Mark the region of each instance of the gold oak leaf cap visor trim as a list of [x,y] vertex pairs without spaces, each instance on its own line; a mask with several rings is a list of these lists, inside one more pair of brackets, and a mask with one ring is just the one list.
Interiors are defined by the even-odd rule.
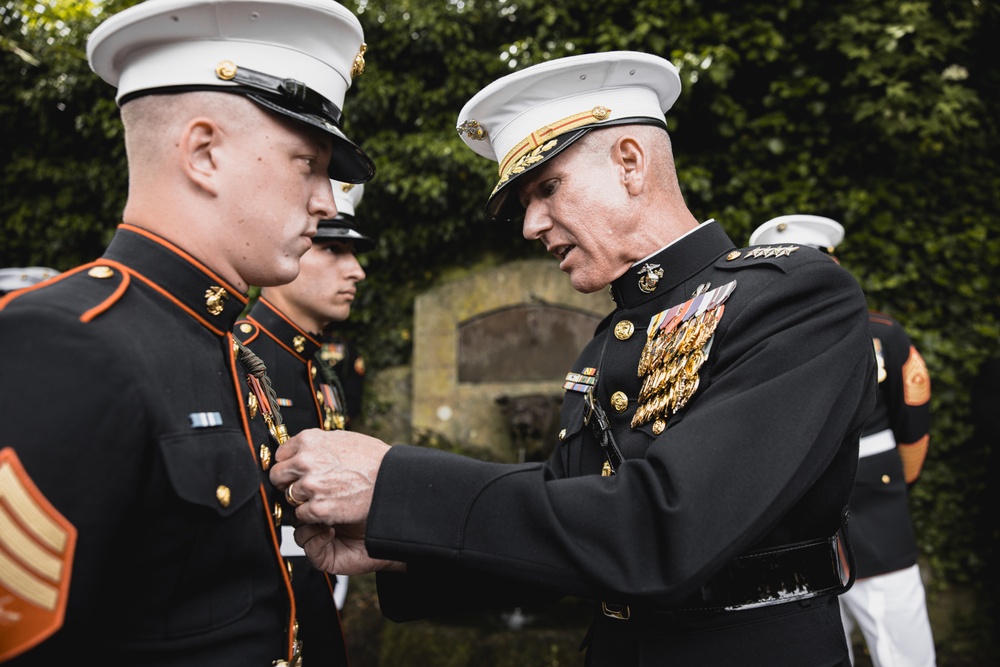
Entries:
[[656,124],[666,128],[665,112],[674,104],[681,91],[678,69],[670,62],[660,57],[639,52],[618,51],[566,57],[533,66],[498,79],[484,88],[465,104],[459,115],[457,128],[464,142],[475,152],[498,163],[499,179],[487,202],[487,214],[494,219],[511,219],[524,213],[511,185],[519,177],[556,155],[590,130],[621,124]]

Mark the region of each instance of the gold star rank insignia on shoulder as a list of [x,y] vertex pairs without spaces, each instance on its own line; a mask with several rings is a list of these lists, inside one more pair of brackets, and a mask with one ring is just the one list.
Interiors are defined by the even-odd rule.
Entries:
[[736,288],[736,280],[712,290],[706,291],[683,303],[674,306],[653,316],[647,328],[647,340],[638,364],[637,375],[644,378],[638,399],[639,406],[630,424],[634,428],[654,420],[654,433],[663,432],[666,418],[680,410],[697,390],[700,382],[698,371],[707,358],[715,330],[724,312],[724,303]]

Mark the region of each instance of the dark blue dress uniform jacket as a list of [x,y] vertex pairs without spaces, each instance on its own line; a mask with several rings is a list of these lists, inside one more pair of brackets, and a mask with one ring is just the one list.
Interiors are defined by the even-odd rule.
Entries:
[[[68,585],[64,620],[54,634],[13,660],[16,665],[73,665],[88,661],[111,665],[150,666],[263,667],[291,658],[293,617],[291,591],[276,533],[278,495],[265,472],[275,446],[260,414],[248,419],[246,369],[238,360],[231,331],[247,299],[171,244],[130,225],[121,225],[103,258],[6,302],[0,313],[0,404],[4,421],[0,450],[13,451],[23,468],[18,488],[32,490],[76,530],[75,548],[69,556],[46,540],[31,541],[56,520],[27,509],[14,510],[14,529],[5,535],[0,580],[27,594]],[[59,600],[33,598],[46,609],[34,608],[5,586],[5,618],[27,622],[42,612],[59,612]],[[220,287],[228,291],[217,314],[211,314],[206,297]],[[62,557],[72,560],[64,572],[34,567]]]
[[[322,390],[323,376],[319,371],[314,356],[321,346],[318,338],[296,326],[264,298],[260,298],[253,306],[246,320],[237,321],[234,332],[264,363],[281,406],[281,413],[290,436],[309,428],[322,428],[327,418],[327,409],[335,410],[336,406],[329,406]],[[334,577],[314,568],[305,556],[291,556],[286,559],[292,564],[292,582],[296,600],[299,624],[299,638],[303,643],[303,659],[306,667],[346,665],[348,661],[338,612],[333,597]],[[294,510],[285,500],[283,524],[293,525]]]
[[924,361],[899,322],[881,313],[871,312],[870,317],[871,335],[878,342],[879,358],[885,374],[879,383],[875,410],[866,423],[863,437],[889,430],[897,447],[860,458],[855,488],[851,497],[851,531],[858,578],[865,578],[909,568],[917,562],[918,551],[909,506],[909,490],[921,474],[929,441],[930,419],[930,381]]
[[[846,661],[847,651],[835,595],[739,611],[678,612],[706,581],[742,553],[829,537],[837,531],[853,485],[861,429],[874,404],[875,364],[864,297],[854,277],[822,253],[805,247],[788,252],[739,252],[718,223],[709,222],[626,272],[611,285],[617,305],[571,370],[579,374],[597,368],[596,398],[608,414],[615,438],[626,459],[614,476],[601,477],[604,457],[592,431],[584,423],[584,393],[566,391],[561,420],[565,432],[549,463],[501,466],[413,446],[393,446],[381,465],[367,528],[367,547],[372,556],[409,562],[408,572],[378,575],[382,613],[397,621],[476,608],[531,603],[552,595],[568,595],[629,604],[634,614],[626,621],[597,614],[586,641],[589,665],[834,665]],[[658,435],[649,423],[632,428],[641,381],[637,369],[651,317],[687,300],[706,282],[711,289],[737,281],[727,301],[693,396]],[[638,288],[645,264],[659,265],[664,273],[650,294]],[[634,334],[621,339],[614,333],[625,319],[634,325]],[[615,391],[629,399],[622,413],[610,408]]]

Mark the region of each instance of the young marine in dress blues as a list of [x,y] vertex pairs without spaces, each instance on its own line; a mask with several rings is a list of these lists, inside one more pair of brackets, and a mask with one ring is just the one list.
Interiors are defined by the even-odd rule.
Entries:
[[19,665],[73,665],[84,661],[150,667],[300,666],[308,652],[298,635],[297,607],[280,542],[281,494],[269,481],[269,470],[287,433],[266,367],[231,333],[252,285],[285,283],[294,277],[320,221],[336,213],[329,178],[363,183],[375,173],[371,160],[341,129],[341,106],[366,49],[360,23],[349,10],[329,0],[148,0],[106,19],[89,38],[87,53],[93,71],[116,89],[125,133],[129,190],[121,223],[100,259],[0,299],[0,401],[5,427],[0,447],[0,660]]

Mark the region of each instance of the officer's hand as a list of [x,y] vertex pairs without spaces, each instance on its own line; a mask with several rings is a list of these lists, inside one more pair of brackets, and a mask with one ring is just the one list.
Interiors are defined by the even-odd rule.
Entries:
[[[291,438],[278,448],[275,457],[277,462],[270,471],[271,482],[284,491],[290,503],[296,506],[296,518],[303,523],[334,525],[362,524],[367,520],[375,482],[382,459],[390,448],[380,440],[362,434],[345,431],[325,431],[318,429],[308,429]],[[293,484],[289,498],[288,486]]]
[[295,528],[295,540],[303,549],[315,567],[332,574],[359,575],[381,570],[405,571],[405,564],[394,561],[373,559],[369,557],[364,544],[364,526],[339,526],[335,528],[323,525],[307,524]]

